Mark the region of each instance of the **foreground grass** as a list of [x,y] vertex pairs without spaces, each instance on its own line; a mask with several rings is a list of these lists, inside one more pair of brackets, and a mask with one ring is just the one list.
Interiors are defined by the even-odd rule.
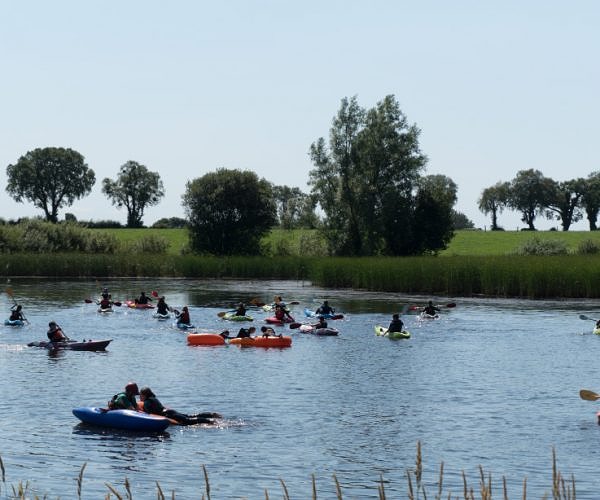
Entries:
[[[461,471],[463,483],[462,492],[444,491],[444,462],[441,463],[437,483],[433,483],[433,492],[428,490],[422,478],[423,465],[421,449],[421,443],[417,442],[417,448],[416,459],[414,467],[406,469],[407,489],[406,497],[410,500],[421,499],[425,500],[435,493],[432,497],[438,500],[442,498],[472,500],[479,498],[483,500],[492,500],[492,473],[485,473],[483,467],[479,466],[479,476],[476,486],[469,485],[465,472]],[[545,493],[543,498],[552,498],[556,500],[576,500],[576,486],[574,476],[566,481],[557,466],[556,455],[553,448],[552,453],[552,482],[549,493]],[[42,497],[32,494],[29,482],[20,482],[16,485],[6,487],[5,469],[0,457],[0,467],[4,492],[0,489],[0,494],[4,493],[4,497],[18,500],[47,498],[47,494]],[[122,488],[105,482],[107,492],[104,498],[108,499],[115,498],[120,500],[124,498],[133,499],[134,495],[129,481],[126,477]],[[81,500],[84,488],[84,473],[88,463],[84,463],[77,479],[77,498]],[[211,487],[206,467],[202,466],[204,478],[205,490],[202,494],[202,500],[211,500]],[[333,478],[337,500],[343,500],[343,486],[334,473]],[[377,489],[379,500],[386,500],[385,481],[381,475]],[[312,478],[312,491],[304,497],[317,500],[318,495],[316,480],[313,473]],[[289,492],[284,480],[280,478],[283,500],[290,500]],[[156,498],[163,500],[168,497],[156,480]],[[527,479],[524,477],[522,491],[518,495],[523,500],[527,499]],[[506,478],[502,476],[502,493],[505,500],[509,498],[507,489]],[[176,491],[167,494],[172,499],[176,499]],[[265,489],[265,499],[270,500],[269,492]]]

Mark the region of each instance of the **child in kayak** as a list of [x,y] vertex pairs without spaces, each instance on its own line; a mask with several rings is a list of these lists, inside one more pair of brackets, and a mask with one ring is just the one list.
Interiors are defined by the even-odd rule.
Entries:
[[393,314],[392,320],[388,328],[388,333],[402,332],[403,330],[404,325],[398,314],[396,313],[397,314]]
[[25,318],[22,312],[22,306],[20,305],[15,304],[11,309],[11,314],[9,320],[12,321],[25,321]]
[[165,301],[165,297],[161,296],[158,300],[156,307],[156,310],[157,314],[163,315],[167,315],[168,313],[171,309]]
[[323,316],[319,316],[318,321],[319,319],[318,323],[311,325],[312,326],[316,329],[327,328],[328,326],[328,325]]
[[252,326],[247,329],[245,328],[240,328],[236,338],[250,338],[255,331],[256,331],[256,328]]
[[262,326],[261,328],[261,332],[263,337],[276,336],[280,338],[282,337],[282,334],[277,334],[273,328],[272,327]]
[[[283,322],[289,320],[290,322],[294,322],[294,318],[290,315],[289,311],[285,308],[285,306],[280,303],[275,306],[275,316],[279,321]],[[287,320],[286,319],[287,316]]]
[[142,291],[139,298],[135,299],[135,303],[144,305],[147,304],[148,304],[148,302],[152,300],[150,297],[146,296],[145,292],[143,291]]
[[423,309],[423,313],[430,316],[435,316],[440,310],[440,309],[434,306],[432,302],[433,301],[429,301],[427,306]]
[[191,324],[191,321],[189,311],[187,305],[182,308],[181,314],[180,312],[177,316],[177,324],[183,324],[187,325]]
[[238,316],[245,316],[247,311],[244,304],[240,302],[235,312],[235,315]]
[[223,417],[218,413],[210,412],[200,413],[192,415],[183,414],[172,409],[165,408],[149,387],[143,387],[140,392],[140,399],[143,404],[143,411],[150,414],[159,415],[175,420],[181,425],[210,424],[215,424],[214,419]]

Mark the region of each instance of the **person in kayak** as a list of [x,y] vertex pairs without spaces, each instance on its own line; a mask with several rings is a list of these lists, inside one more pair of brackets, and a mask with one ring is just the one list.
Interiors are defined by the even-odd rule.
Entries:
[[244,304],[243,303],[239,303],[237,308],[234,314],[236,315],[234,316],[245,316],[247,311]]
[[189,311],[187,306],[184,306],[179,314],[177,314],[177,324],[183,324],[187,325],[191,324],[191,321]]
[[26,320],[22,312],[22,306],[17,304],[16,304],[12,307],[11,308],[11,312],[9,320],[12,321],[24,321]]
[[333,308],[329,306],[328,302],[326,299],[323,303],[315,312],[318,315],[331,315],[335,312]]
[[328,325],[323,316],[319,316],[318,321],[317,323],[310,325],[312,326],[316,329],[326,328],[329,326]]
[[285,308],[285,306],[280,303],[278,303],[275,307],[275,316],[278,320],[283,322],[286,321],[286,317],[290,322],[294,322],[294,318],[290,315],[289,311]]
[[161,296],[158,300],[156,306],[156,310],[157,314],[164,315],[166,315],[172,310],[168,305],[165,300],[165,296]]
[[433,305],[432,301],[429,301],[427,306],[423,309],[423,313],[431,316],[435,316],[440,310],[440,309]]
[[280,338],[282,337],[282,334],[277,334],[273,328],[272,327],[262,326],[261,329],[262,337],[276,336]]
[[388,328],[388,333],[391,333],[402,332],[404,327],[404,324],[400,318],[399,313],[398,315],[397,313],[392,315],[392,320]]
[[110,295],[108,294],[103,294],[99,304],[100,309],[107,309],[111,308],[113,303],[110,299]]
[[191,415],[180,413],[175,410],[164,407],[149,387],[143,387],[140,392],[140,400],[143,404],[143,411],[150,414],[158,415],[167,417],[176,421],[182,425],[209,424],[213,424],[215,423],[214,419],[222,418],[222,414],[211,412],[207,412]]
[[119,409],[139,411],[138,410],[137,402],[135,396],[140,394],[137,384],[133,382],[129,382],[125,387],[124,391],[116,394],[108,403],[109,410],[115,410]]
[[69,340],[66,336],[59,325],[54,321],[50,321],[49,324],[49,329],[47,332],[47,336],[50,342],[63,342]]
[[237,338],[248,338],[252,337],[252,334],[256,332],[256,328],[252,326],[247,329],[245,328],[240,328],[240,329],[236,337]]
[[149,303],[152,299],[146,295],[144,291],[142,291],[139,298],[135,299],[135,303],[144,305]]

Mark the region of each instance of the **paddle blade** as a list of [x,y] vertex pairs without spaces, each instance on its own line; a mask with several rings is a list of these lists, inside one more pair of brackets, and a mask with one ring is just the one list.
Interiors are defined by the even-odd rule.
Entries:
[[156,298],[158,297],[158,292],[155,290],[154,289],[151,293],[152,296]]
[[331,317],[332,320],[339,320],[344,318],[344,315],[342,314],[336,314]]
[[228,313],[224,311],[217,313],[217,316],[221,318],[222,318]]
[[581,399],[592,401],[596,401],[596,400],[600,399],[600,395],[592,391],[588,390],[582,389],[579,393]]
[[597,321],[597,320],[588,316],[582,314],[578,316],[580,317],[579,318],[583,320],[588,320]]
[[446,305],[447,308],[452,308],[456,307],[456,303],[449,303],[447,304]]
[[123,304],[119,301],[114,301],[113,304],[114,305],[118,307],[119,307]]
[[84,302],[88,304],[89,304],[94,302],[90,299],[86,298],[85,300],[84,298]]
[[295,322],[291,323],[290,322],[289,328],[292,329],[296,329],[300,327],[301,325],[301,323]]
[[298,305],[301,303],[298,301],[292,301],[288,303],[291,305]]

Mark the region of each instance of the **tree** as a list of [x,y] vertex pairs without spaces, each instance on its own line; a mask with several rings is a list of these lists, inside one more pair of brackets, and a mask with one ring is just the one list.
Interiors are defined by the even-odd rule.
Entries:
[[127,220],[127,227],[142,227],[142,219],[146,207],[156,205],[164,195],[163,183],[158,173],[149,171],[147,167],[134,161],[129,161],[121,166],[116,182],[106,177],[103,181],[103,193],[119,208],[126,207],[128,213]]
[[585,188],[585,183],[584,179],[577,179],[559,182],[550,179],[548,182],[549,190],[548,199],[546,203],[546,213],[548,218],[554,218],[561,221],[562,231],[568,231],[572,223],[575,223],[582,219],[583,214],[580,208],[580,201],[583,195]]
[[279,225],[284,229],[292,229],[302,227],[312,228],[316,226],[317,221],[317,217],[314,211],[316,207],[316,201],[315,197],[304,193],[297,187],[292,188],[284,185],[285,186],[272,186],[273,194],[276,202]]
[[454,230],[473,229],[475,226],[472,220],[469,219],[464,213],[457,211],[453,209],[452,212],[452,226]]
[[310,184],[325,214],[323,229],[331,250],[338,255],[372,255],[377,254],[406,255],[418,252],[424,245],[414,240],[414,205],[417,179],[427,160],[421,152],[418,144],[419,129],[414,125],[409,125],[393,95],[386,97],[368,112],[359,107],[356,97],[342,100],[340,109],[334,118],[330,131],[329,146],[322,137],[311,145],[310,154],[315,167],[310,173]]
[[539,170],[530,169],[519,171],[510,184],[508,205],[512,208],[522,213],[521,220],[528,225],[529,230],[535,230],[534,221],[537,215],[541,214],[547,205],[551,195],[551,184],[552,180],[545,177]]
[[498,213],[501,213],[508,204],[510,186],[508,182],[503,183],[499,182],[492,186],[484,189],[478,201],[479,210],[486,215],[491,214],[492,220],[491,230],[494,231],[499,229],[497,222]]
[[276,214],[271,185],[268,181],[258,178],[254,172],[237,170],[219,169],[187,183],[183,199],[183,204],[188,220],[191,247],[198,252],[225,255],[260,254],[260,240],[272,227],[276,222]]
[[8,165],[6,172],[8,180],[6,190],[16,202],[21,202],[25,199],[33,203],[35,207],[43,210],[47,221],[54,223],[58,222],[58,210],[64,206],[71,206],[75,200],[83,197],[89,194],[95,182],[95,175],[93,170],[89,169],[82,155],[76,151],[68,148],[47,147],[29,151],[14,164]]
[[591,172],[584,183],[584,191],[581,200],[581,205],[586,212],[587,217],[589,224],[589,228],[591,231],[597,229],[596,223],[600,209],[600,172]]
[[445,249],[454,235],[453,228],[453,208],[457,198],[457,186],[450,178],[443,175],[430,175],[420,179],[418,183],[418,190],[415,202],[414,232],[416,241],[420,243],[419,253],[431,252],[435,253],[441,249]]

